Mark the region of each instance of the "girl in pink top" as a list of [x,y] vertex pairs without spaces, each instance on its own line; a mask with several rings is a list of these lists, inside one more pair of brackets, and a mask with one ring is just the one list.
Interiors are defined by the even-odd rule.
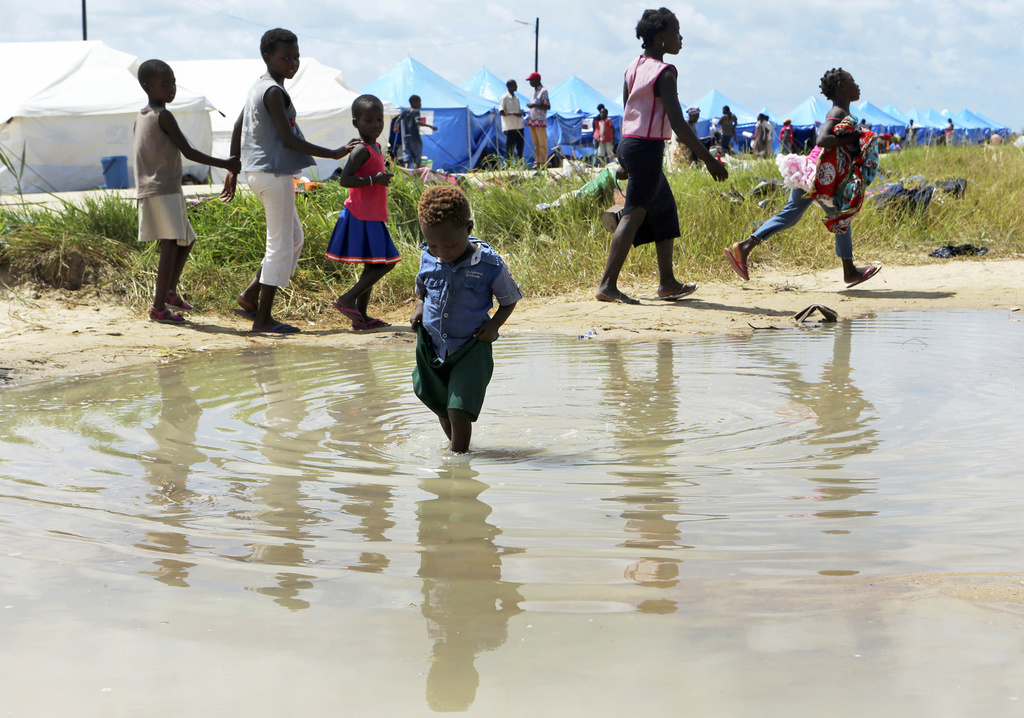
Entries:
[[677,299],[693,293],[697,285],[680,283],[674,276],[672,256],[675,237],[681,236],[675,199],[663,171],[665,140],[670,139],[672,131],[706,166],[717,182],[729,177],[726,168],[713,157],[684,119],[677,95],[677,74],[674,67],[663,62],[664,55],[679,53],[682,41],[678,20],[672,11],[662,8],[658,10],[646,10],[636,28],[636,36],[643,41],[643,53],[626,69],[623,93],[625,108],[622,123],[622,137],[617,153],[620,165],[628,174],[625,204],[612,240],[604,274],[595,296],[600,301],[639,304],[637,300],[621,292],[617,286],[618,277],[632,246],[655,242],[659,273],[658,297],[666,299]]
[[387,189],[393,175],[386,171],[384,158],[377,140],[384,128],[383,107],[380,99],[372,95],[361,95],[352,103],[353,123],[359,133],[362,144],[354,149],[342,172],[339,184],[350,189],[349,196],[336,224],[327,248],[326,257],[332,261],[364,264],[364,270],[355,284],[333,302],[333,306],[352,321],[352,329],[356,331],[391,326],[386,322],[366,314],[372,288],[401,258],[388,230]]

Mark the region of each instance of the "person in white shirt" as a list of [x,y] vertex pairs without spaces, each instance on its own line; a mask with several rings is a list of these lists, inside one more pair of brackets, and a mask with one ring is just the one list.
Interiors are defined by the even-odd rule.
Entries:
[[522,161],[524,151],[525,139],[523,118],[526,114],[521,108],[519,100],[516,94],[517,90],[517,84],[515,80],[510,79],[506,84],[508,91],[500,100],[499,109],[502,129],[506,140],[506,153],[510,162],[516,155]]

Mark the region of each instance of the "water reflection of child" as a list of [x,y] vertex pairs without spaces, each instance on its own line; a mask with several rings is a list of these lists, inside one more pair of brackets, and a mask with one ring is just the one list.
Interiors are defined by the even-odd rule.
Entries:
[[338,262],[364,264],[363,272],[355,284],[333,302],[333,307],[351,320],[354,331],[391,326],[386,322],[368,316],[367,308],[373,286],[385,276],[401,258],[388,229],[387,189],[393,175],[386,171],[385,160],[377,140],[384,128],[383,105],[380,98],[364,93],[352,103],[353,124],[359,133],[361,143],[354,148],[342,172],[339,183],[350,191],[327,246],[325,258]]
[[[467,453],[471,438],[472,424],[478,417],[493,369],[491,344],[523,295],[500,256],[488,245],[470,236],[473,226],[469,201],[460,188],[451,185],[429,187],[423,194],[418,205],[419,222],[425,241],[416,287],[418,299],[411,321],[412,328],[419,329],[413,383],[415,393],[425,405],[437,414],[454,453]],[[497,300],[499,307],[491,317],[492,298]]]
[[[836,127],[857,123],[850,114],[850,103],[859,99],[860,89],[851,74],[840,68],[826,72],[821,81],[821,93],[834,103],[818,133],[815,150],[808,156],[787,155],[779,158],[780,166],[788,185],[793,179],[786,173],[817,172],[812,179],[815,189],[826,176],[817,165],[818,159],[830,150],[844,154],[843,160],[835,163],[834,167],[846,166],[852,178],[854,161],[861,153],[860,144],[863,132],[855,130],[839,134]],[[820,190],[816,194],[794,187],[784,208],[760,227],[747,239],[734,244],[724,252],[734,271],[745,281],[749,280],[747,261],[749,253],[757,246],[775,234],[795,225],[814,201],[815,196],[821,197],[825,194]],[[847,223],[852,219],[852,214],[845,218],[846,225],[835,226],[835,250],[842,263],[844,280],[849,288],[868,280],[880,271],[880,266],[874,265],[859,267],[854,264],[853,257],[852,234]],[[840,185],[839,172],[833,171],[827,175],[833,184]]]

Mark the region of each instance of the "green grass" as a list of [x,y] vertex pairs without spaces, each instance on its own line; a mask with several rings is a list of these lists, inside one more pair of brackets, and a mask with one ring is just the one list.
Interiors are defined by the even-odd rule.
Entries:
[[[967,193],[961,200],[939,194],[925,215],[916,215],[877,209],[870,201],[853,223],[856,259],[901,264],[929,261],[926,254],[940,245],[969,243],[989,246],[989,257],[1017,257],[1024,251],[1024,151],[1006,144],[1000,147],[920,147],[883,157],[883,173],[873,186],[919,175],[931,180],[967,179]],[[579,198],[541,212],[535,208],[583,185],[582,178],[555,182],[529,176],[499,176],[488,182],[476,177],[464,184],[474,209],[475,235],[493,245],[505,258],[528,297],[590,293],[602,274],[610,237],[598,220],[612,197]],[[60,283],[61,269],[75,256],[90,268],[85,284],[98,284],[140,307],[149,302],[155,276],[157,247],[138,244],[135,204],[108,194],[76,206],[66,202],[57,210],[0,207],[0,265],[8,265],[9,274]],[[703,171],[691,169],[670,172],[669,179],[677,201],[683,237],[676,243],[677,275],[690,282],[732,278],[721,248],[749,235],[755,225],[782,207],[786,196],[780,192],[762,209],[755,200],[731,201],[722,193],[748,194],[762,178],[778,178],[774,162],[743,157],[726,182],[718,185]],[[182,280],[182,291],[202,307],[225,312],[234,306],[234,297],[251,279],[263,256],[265,229],[263,208],[255,197],[245,191],[228,204],[210,199],[189,211],[198,239]],[[331,299],[353,283],[362,266],[326,261],[324,251],[347,191],[335,184],[296,198],[307,241],[292,287],[278,294],[282,316],[307,317],[325,311]],[[410,299],[420,255],[416,205],[424,186],[399,172],[389,190],[390,229],[404,259],[376,288],[372,306],[388,310]],[[814,207],[799,225],[758,248],[752,260],[761,265],[814,270],[837,266],[832,241],[821,221],[821,212]],[[654,251],[648,246],[630,253],[620,284],[651,283],[657,278]]]

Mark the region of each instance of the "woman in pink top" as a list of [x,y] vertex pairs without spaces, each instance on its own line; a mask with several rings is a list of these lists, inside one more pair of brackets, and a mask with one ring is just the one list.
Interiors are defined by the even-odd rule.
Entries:
[[710,154],[684,119],[677,95],[677,74],[674,67],[663,62],[664,55],[679,53],[682,42],[678,20],[672,11],[662,8],[658,10],[646,10],[636,28],[636,36],[643,41],[643,54],[631,63],[625,72],[622,136],[617,152],[619,163],[629,176],[621,218],[613,236],[603,277],[595,295],[601,301],[640,304],[637,300],[621,292],[617,286],[618,277],[632,246],[655,242],[659,272],[658,296],[667,299],[681,298],[696,291],[696,285],[680,283],[674,276],[673,257],[674,238],[681,236],[675,200],[663,171],[664,147],[672,132],[702,161],[717,182],[728,178],[727,169]]

